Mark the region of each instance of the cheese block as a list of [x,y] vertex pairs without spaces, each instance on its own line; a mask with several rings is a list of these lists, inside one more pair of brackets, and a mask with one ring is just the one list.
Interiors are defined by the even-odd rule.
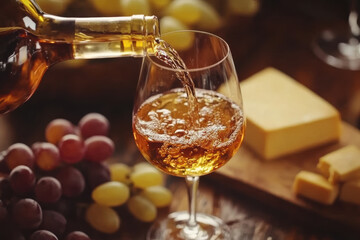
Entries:
[[266,68],[240,83],[243,96],[244,110],[247,120],[247,126],[244,143],[249,146],[264,159],[269,160],[304,150],[330,142],[340,140],[341,120],[339,112],[330,104],[307,88],[283,73],[273,68]]
[[320,157],[317,167],[325,177],[328,177],[328,180],[333,183],[342,181],[341,182],[353,179],[360,178],[360,149],[353,145],[349,145],[344,147]]
[[307,171],[301,171],[296,175],[293,187],[293,192],[297,195],[299,195],[323,204],[330,205],[335,201],[338,195],[339,191],[339,184],[333,184],[329,183],[325,177],[319,174]]
[[343,184],[340,191],[339,199],[342,201],[356,204],[360,205],[360,179],[356,179],[354,180],[348,181]]

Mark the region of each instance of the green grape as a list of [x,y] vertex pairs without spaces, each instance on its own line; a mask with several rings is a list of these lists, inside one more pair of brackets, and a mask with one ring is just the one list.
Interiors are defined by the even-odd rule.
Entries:
[[157,9],[162,9],[167,6],[168,6],[171,1],[172,0],[149,0],[150,4],[151,4],[152,8]]
[[130,179],[134,185],[135,187],[139,188],[144,189],[148,187],[158,185],[162,185],[163,183],[163,176],[161,172],[153,167],[149,166],[150,167],[143,167],[145,166],[141,167],[134,168],[134,170],[130,175]]
[[122,11],[124,15],[130,16],[135,14],[139,14],[150,15],[150,6],[148,1],[146,0],[119,0]]
[[133,166],[133,171],[135,171],[139,170],[143,168],[156,168],[147,162],[141,162],[136,164]]
[[200,20],[201,16],[201,5],[197,4],[199,0],[175,0],[166,8],[165,13],[167,15],[169,15],[179,20],[185,24],[190,25],[197,23]]
[[259,9],[260,5],[258,0],[228,0],[227,3],[229,11],[234,14],[243,15],[252,15],[256,13]]
[[[160,27],[162,34],[169,32],[180,30],[184,30],[188,29],[188,27],[176,18],[169,16],[165,16],[160,19]],[[177,48],[173,46],[174,48],[179,49]]]
[[128,186],[123,183],[115,181],[109,181],[111,182],[104,183],[96,187],[92,192],[92,199],[97,203],[101,205],[112,207],[119,206],[125,203],[128,199],[130,195],[130,191]]
[[196,2],[201,11],[201,18],[197,21],[196,25],[199,29],[209,31],[214,31],[220,28],[222,23],[220,17],[218,13],[211,5],[204,1],[198,0],[193,2]]
[[129,210],[134,217],[141,221],[146,222],[150,222],[154,221],[157,215],[157,209],[153,203],[149,200],[144,197],[139,195],[134,195],[136,196],[131,197],[128,202],[127,204]]
[[122,13],[121,12],[120,0],[105,0],[107,1],[101,0],[91,0],[92,3],[96,10],[100,13],[106,16],[118,16]]
[[110,174],[112,182],[113,181],[124,182],[122,183],[128,184],[131,182],[129,178],[129,176],[131,172],[131,168],[127,165],[123,163],[114,163],[109,166]]
[[152,186],[145,189],[140,194],[149,200],[157,207],[164,207],[170,205],[172,198],[172,193],[166,188],[162,186]]
[[[178,51],[184,51],[188,49],[193,45],[194,39],[194,34],[191,32],[183,32],[180,34],[174,34],[168,35],[164,34],[162,37],[165,41],[171,45],[172,47]],[[160,28],[162,32],[163,33],[175,31],[180,30],[185,30],[189,28],[181,22],[175,18],[170,16],[166,16],[160,19]]]
[[114,233],[119,229],[120,225],[120,219],[118,215],[115,210],[109,207],[100,205],[96,203],[93,203],[87,208],[85,216],[87,222],[95,229],[101,232],[110,234]]

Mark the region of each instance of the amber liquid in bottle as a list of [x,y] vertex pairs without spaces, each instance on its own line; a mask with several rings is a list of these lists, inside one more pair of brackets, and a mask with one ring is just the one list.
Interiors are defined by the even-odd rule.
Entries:
[[45,71],[52,65],[59,62],[72,59],[90,59],[133,56],[143,56],[147,53],[153,54],[154,50],[155,40],[160,36],[157,17],[137,15],[126,17],[94,18],[65,18],[44,13],[33,0],[4,0],[3,7],[0,11],[0,114],[13,110],[29,99],[37,88]]
[[[133,36],[132,39],[124,38],[120,40],[111,42],[94,42],[90,43],[74,42],[70,43],[64,42],[54,42],[42,39],[21,28],[6,28],[0,29],[0,113],[8,112],[16,108],[30,98],[37,88],[46,70],[52,65],[56,63],[72,59],[89,59],[128,56],[134,56],[143,54],[143,40],[140,35],[137,41]],[[149,47],[148,51],[153,51],[153,46]]]
[[[70,59],[72,58],[73,52],[71,44],[65,43],[52,43],[42,42],[35,36],[21,28],[9,28],[8,30],[0,29],[0,112],[7,112],[12,110],[30,98],[39,85],[41,78],[49,66],[54,63]],[[48,62],[50,58],[52,62]]]

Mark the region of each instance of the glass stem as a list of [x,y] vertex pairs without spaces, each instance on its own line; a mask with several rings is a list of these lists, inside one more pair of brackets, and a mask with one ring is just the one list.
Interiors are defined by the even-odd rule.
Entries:
[[187,188],[188,192],[189,208],[189,219],[187,223],[187,227],[191,228],[195,228],[198,227],[198,224],[196,220],[196,216],[197,198],[197,193],[199,182],[199,177],[197,176],[195,177],[191,176],[187,176],[185,180],[186,180]]
[[202,230],[196,219],[197,192],[199,183],[199,177],[187,176],[185,179],[187,186],[188,193],[189,207],[189,218],[186,224],[182,230],[181,233],[183,239],[187,240],[191,240],[208,239],[208,236],[206,232]]
[[181,235],[182,239],[187,240],[202,240],[209,239],[208,233],[201,228],[196,219],[197,196],[198,187],[199,183],[199,176],[187,176],[185,179],[187,186],[189,205],[189,216],[188,221],[187,221],[185,226],[183,227],[181,231]]

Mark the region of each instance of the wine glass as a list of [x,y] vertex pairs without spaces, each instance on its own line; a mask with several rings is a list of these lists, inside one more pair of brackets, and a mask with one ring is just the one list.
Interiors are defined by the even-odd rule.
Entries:
[[360,29],[358,23],[358,0],[350,0],[350,12],[348,16],[348,28],[341,29],[335,30],[336,29],[322,31],[315,39],[313,42],[313,48],[314,52],[319,58],[325,62],[330,65],[341,69],[356,70],[360,70]]
[[[189,200],[189,212],[172,212],[167,218],[157,222],[151,227],[147,235],[147,239],[165,240],[176,239],[198,240],[205,239],[230,239],[230,229],[222,220],[217,217],[196,212],[196,197],[200,176],[211,173],[225,164],[233,156],[240,146],[243,140],[245,125],[241,92],[230,50],[228,44],[222,39],[212,34],[198,31],[179,31],[162,35],[163,39],[177,50],[179,56],[167,45],[158,45],[155,51],[157,56],[146,55],[143,60],[137,88],[133,111],[133,130],[135,141],[140,151],[146,160],[167,174],[184,177],[188,188]],[[188,68],[184,69],[173,63],[182,62],[181,58]]]

